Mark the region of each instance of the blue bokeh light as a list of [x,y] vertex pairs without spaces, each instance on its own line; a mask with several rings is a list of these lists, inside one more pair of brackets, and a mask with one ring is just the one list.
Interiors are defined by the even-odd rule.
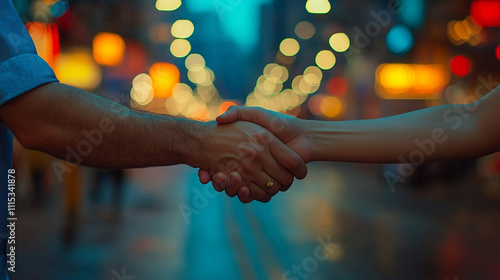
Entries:
[[389,49],[392,53],[397,54],[405,54],[411,49],[414,44],[414,38],[412,32],[406,26],[402,25],[397,25],[392,27],[387,34],[386,38],[386,42]]
[[417,28],[421,27],[425,19],[426,9],[425,11],[426,5],[424,0],[401,0],[401,4],[403,8],[400,16],[400,20],[405,24],[413,28]]
[[259,31],[261,19],[261,5],[272,2],[272,0],[237,1],[202,0],[190,0],[186,2],[186,6],[191,13],[199,13],[210,12],[216,14],[223,29],[228,37],[232,38],[241,50],[250,51],[259,43]]

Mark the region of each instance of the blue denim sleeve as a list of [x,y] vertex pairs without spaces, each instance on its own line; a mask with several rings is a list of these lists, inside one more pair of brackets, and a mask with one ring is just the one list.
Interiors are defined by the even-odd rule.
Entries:
[[57,81],[54,73],[48,64],[41,58],[37,55],[35,47],[28,32],[13,6],[11,0],[0,0],[0,107],[9,100],[32,89],[44,84]]

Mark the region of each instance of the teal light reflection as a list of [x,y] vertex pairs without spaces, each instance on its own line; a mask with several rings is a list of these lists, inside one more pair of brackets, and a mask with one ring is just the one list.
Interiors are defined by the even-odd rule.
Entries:
[[189,12],[194,13],[214,13],[218,17],[220,24],[227,36],[234,40],[240,49],[247,51],[252,51],[259,41],[259,32],[261,20],[261,5],[269,3],[273,0],[255,0],[251,1],[241,0],[186,0],[186,6]]

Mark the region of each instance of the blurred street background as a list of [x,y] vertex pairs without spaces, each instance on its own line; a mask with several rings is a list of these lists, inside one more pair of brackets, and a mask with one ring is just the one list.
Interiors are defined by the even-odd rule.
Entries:
[[[500,157],[496,154],[475,160],[426,164],[420,165],[398,182],[387,180],[387,174],[395,173],[402,166],[342,163],[311,163],[307,178],[296,182],[288,192],[279,194],[268,204],[254,202],[246,206],[197,182],[197,171],[184,166],[112,171],[80,167],[66,169],[61,161],[16,145],[15,150],[17,185],[16,272],[10,274],[11,279],[290,279],[428,279],[457,280],[500,279]],[[383,117],[446,103],[460,104],[473,102],[500,84],[500,1],[444,0],[435,1],[413,0],[310,0],[304,1],[266,0],[245,1],[241,0],[13,0],[35,43],[39,54],[51,65],[61,82],[77,86],[135,109],[210,121],[233,105],[259,106],[304,118],[332,121]]]

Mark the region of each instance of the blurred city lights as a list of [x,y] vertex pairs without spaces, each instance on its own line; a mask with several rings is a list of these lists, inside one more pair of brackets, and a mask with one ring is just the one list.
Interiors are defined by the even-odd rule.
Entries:
[[185,39],[176,39],[171,43],[170,48],[170,50],[173,56],[180,58],[187,56],[191,51],[191,44]]
[[321,107],[321,103],[322,101],[326,96],[321,94],[312,95],[308,102],[308,107],[312,114],[317,115],[317,116],[322,115]]
[[199,54],[191,54],[186,58],[185,63],[185,65],[188,70],[193,71],[198,71],[205,68],[206,64],[205,59]]
[[333,50],[334,50],[338,52],[344,52],[348,49],[350,45],[350,41],[348,36],[344,33],[335,33],[330,37],[329,42],[329,43]]
[[189,20],[186,20],[182,19],[176,21],[172,24],[171,31],[172,36],[178,38],[184,39],[188,38],[192,35],[194,31],[194,27],[193,23]]
[[346,95],[346,94],[348,90],[348,84],[345,78],[341,77],[333,77],[328,81],[327,86],[328,93],[331,95],[340,97]]
[[410,30],[406,27],[402,25],[397,25],[392,27],[387,34],[386,38],[386,42],[389,50],[395,54],[404,54],[410,50],[414,44],[414,40],[413,35]]
[[60,1],[55,1],[50,7],[50,11],[53,17],[57,18],[62,16],[63,15],[68,11],[69,7],[68,2],[64,0]]
[[449,75],[441,65],[404,64],[381,64],[376,71],[376,90],[379,97],[386,99],[436,99],[449,81]]
[[471,69],[471,64],[469,60],[465,56],[461,55],[457,55],[450,60],[450,66],[453,73],[458,76],[461,77],[468,75]]
[[149,75],[153,82],[154,95],[158,98],[166,98],[171,96],[173,87],[179,82],[180,77],[180,73],[178,69],[175,65],[169,63],[161,62],[157,62],[150,67]]
[[279,48],[282,54],[286,56],[294,56],[299,52],[300,48],[300,46],[296,39],[290,38],[286,38],[280,43],[280,47]]
[[31,23],[27,23],[26,27],[35,45],[38,55],[41,57],[52,67],[54,66],[55,58],[59,53],[60,49],[59,36],[59,32],[56,24],[45,24],[37,22],[33,22]]
[[132,84],[133,85],[130,93],[131,99],[135,101],[138,104],[143,106],[148,104],[152,101],[154,97],[153,82],[149,75],[144,73],[141,73],[134,78]]
[[181,6],[182,3],[181,0],[157,0],[155,5],[157,10],[162,11],[173,11],[177,9]]
[[499,59],[500,61],[500,45],[498,46],[497,47],[495,52],[497,59]]
[[104,32],[96,35],[93,40],[93,54],[94,60],[98,63],[102,65],[109,66],[114,66],[119,64],[123,58],[125,50],[125,42],[121,36],[117,34]]
[[54,65],[54,71],[60,82],[84,89],[94,89],[101,83],[102,75],[100,68],[94,61],[90,52],[85,49],[79,49],[60,54]]
[[449,22],[447,28],[447,33],[450,40],[454,45],[460,45],[466,42],[474,46],[481,42],[481,33],[482,27],[475,23],[469,16],[467,18],[461,21],[456,21],[454,20]]
[[483,27],[500,27],[500,1],[496,0],[477,0],[472,2],[471,7],[471,16],[476,23]]
[[403,8],[399,16],[402,22],[407,25],[413,28],[417,28],[421,27],[424,21],[425,17],[426,9],[426,5],[424,0],[400,0],[400,4]]
[[316,31],[316,30],[313,24],[307,21],[301,21],[296,25],[295,30],[294,29],[296,35],[300,38],[306,40],[311,38],[315,35]]
[[326,96],[321,100],[320,107],[321,113],[325,116],[329,118],[333,118],[339,116],[342,111],[343,105],[341,101],[336,97],[332,96]]
[[315,59],[316,65],[320,68],[324,70],[328,70],[330,69],[334,66],[336,62],[336,58],[334,54],[331,51],[327,50],[322,50],[317,54]]
[[307,0],[306,5],[306,9],[309,13],[314,14],[325,14],[329,12],[331,8],[331,3],[327,0]]

